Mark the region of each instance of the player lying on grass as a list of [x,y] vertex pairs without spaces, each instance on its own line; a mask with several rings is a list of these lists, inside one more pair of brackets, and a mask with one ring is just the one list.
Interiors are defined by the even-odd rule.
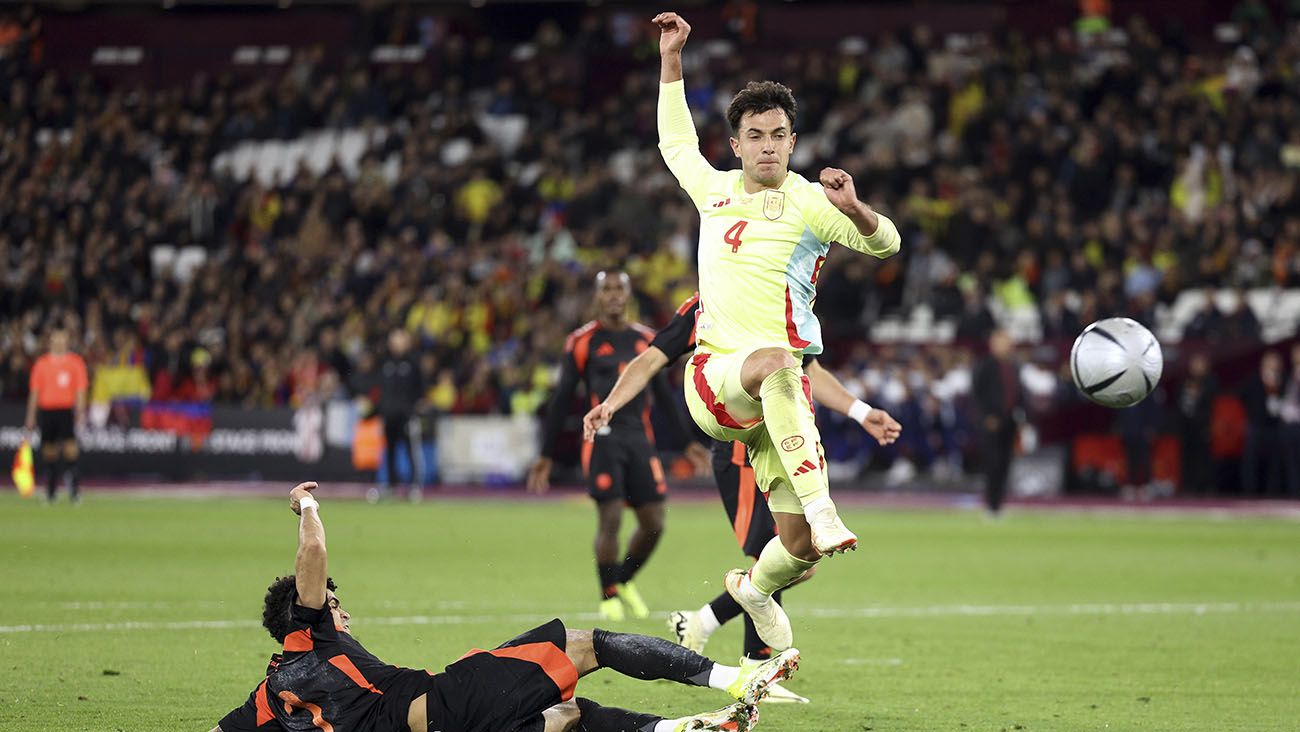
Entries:
[[852,176],[840,169],[824,168],[817,184],[788,169],[795,144],[796,101],[788,88],[772,81],[752,82],[734,96],[727,110],[732,152],[741,160],[741,170],[716,170],[702,154],[685,93],[682,52],[691,28],[678,14],[669,12],[652,19],[660,30],[661,69],[658,108],[659,149],[665,162],[700,214],[698,265],[700,304],[696,352],[686,367],[686,402],[698,427],[717,440],[745,442],[759,489],[765,493],[779,531],[749,570],[737,569],[725,575],[726,588],[753,620],[760,636],[773,649],[787,649],[793,642],[789,619],[771,595],[807,572],[825,555],[857,549],[857,536],[842,523],[831,497],[802,358],[822,352],[820,324],[812,309],[818,277],[832,242],[882,259],[900,251],[900,236],[893,222],[858,199]]
[[[700,300],[697,294],[680,305],[671,321],[657,333],[650,346],[627,365],[603,402],[592,408],[584,418],[584,435],[589,436],[599,431],[659,373],[695,348],[695,324]],[[766,503],[759,497],[754,472],[743,443],[714,441],[713,462],[715,481],[735,535],[745,555],[756,560],[766,544],[776,536],[776,525]],[[884,410],[872,408],[849,393],[832,373],[822,367],[815,357],[807,356],[804,363],[814,401],[853,419],[883,446],[891,444],[901,435],[901,426]],[[725,590],[698,611],[675,611],[670,616],[669,625],[679,643],[701,654],[710,635],[722,625],[742,613],[742,608]],[[760,662],[771,656],[771,650],[758,636],[752,620],[746,615],[743,665]],[[807,702],[804,698],[774,684],[768,701]],[[797,583],[811,577],[811,568]],[[779,603],[781,594],[778,590],[772,597]]]
[[[350,634],[350,615],[340,605],[333,580],[328,576],[325,538],[313,481],[292,488],[289,507],[301,516],[294,575],[275,579],[265,598],[263,625],[284,649],[272,657],[265,676],[242,706],[227,714],[212,732],[258,732],[325,729],[337,732],[559,732],[566,729],[594,732],[676,732],[684,730],[747,730],[757,722],[757,706],[773,682],[789,676],[798,666],[798,652],[792,648],[751,671],[724,666],[663,639],[598,630],[569,630],[557,619],[528,631],[490,651],[473,650],[438,673],[387,665],[368,652]],[[666,679],[687,685],[712,687],[729,692],[736,702],[716,711],[673,720],[611,707],[573,696],[578,679],[604,666],[640,680]]]

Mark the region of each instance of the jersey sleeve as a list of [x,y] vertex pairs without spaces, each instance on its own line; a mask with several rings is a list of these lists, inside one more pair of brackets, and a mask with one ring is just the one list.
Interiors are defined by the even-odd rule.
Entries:
[[310,630],[311,642],[338,640],[338,630],[335,626],[332,612],[327,604],[318,609],[300,605],[295,602],[291,609],[291,618],[297,631]]
[[807,212],[805,220],[813,234],[822,242],[835,242],[859,252],[884,259],[897,253],[901,246],[901,237],[894,223],[886,216],[876,211],[879,225],[870,237],[862,235],[852,220],[833,205],[825,196],[821,185],[815,184],[813,193],[808,196],[811,210]]
[[684,81],[678,81],[660,84],[657,118],[660,150],[665,163],[698,208],[702,208],[712,177],[719,174],[700,152],[698,138],[686,99]]
[[568,347],[562,363],[560,379],[542,424],[542,441],[540,455],[549,458],[553,456],[554,449],[581,376],[581,372],[575,358],[575,354],[572,347]]
[[46,361],[44,357],[37,359],[32,368],[29,377],[29,391],[33,393],[38,392],[41,388],[41,378],[45,367]]
[[694,347],[694,335],[696,315],[699,308],[697,295],[683,305],[665,327],[658,332],[650,344],[665,354],[669,363],[675,362],[678,358],[691,352]]
[[74,361],[74,365],[73,385],[74,391],[81,391],[88,388],[88,376],[87,367],[85,361],[82,357],[77,356]]

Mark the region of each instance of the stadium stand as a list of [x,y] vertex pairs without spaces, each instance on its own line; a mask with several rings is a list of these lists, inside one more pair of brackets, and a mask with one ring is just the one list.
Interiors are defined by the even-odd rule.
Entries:
[[[593,272],[618,263],[633,273],[641,319],[657,325],[693,290],[693,213],[658,160],[654,144],[653,29],[626,11],[593,9],[574,29],[543,22],[530,40],[509,44],[453,26],[432,10],[406,10],[371,21],[376,31],[340,59],[317,48],[270,53],[277,70],[252,77],[199,73],[181,83],[139,83],[101,74],[60,74],[41,58],[41,15],[28,10],[6,17],[0,61],[0,281],[0,398],[21,401],[41,332],[56,319],[70,322],[95,377],[94,399],[204,400],[249,406],[294,405],[312,397],[364,394],[373,384],[374,353],[391,326],[405,325],[419,337],[431,408],[444,413],[535,413],[545,398],[564,333],[583,320]],[[1294,25],[1258,30],[1250,45],[1192,43],[1134,19],[1098,33],[938,35],[925,28],[844,40],[837,48],[790,48],[765,72],[795,88],[801,105],[794,170],[814,170],[831,163],[855,173],[862,196],[890,213],[903,232],[904,254],[879,265],[840,252],[826,265],[818,308],[828,324],[831,363],[872,402],[891,405],[904,423],[926,425],[898,449],[919,465],[962,467],[970,354],[999,323],[1027,344],[1024,380],[1046,414],[1078,402],[1061,373],[1062,355],[1079,327],[1102,317],[1127,314],[1152,327],[1167,344],[1212,344],[1224,359],[1294,337],[1300,320],[1300,86],[1300,34]],[[731,165],[720,108],[754,68],[744,32],[692,56],[689,94],[706,153],[719,166]],[[872,452],[848,430],[827,448],[845,464],[863,465]]]

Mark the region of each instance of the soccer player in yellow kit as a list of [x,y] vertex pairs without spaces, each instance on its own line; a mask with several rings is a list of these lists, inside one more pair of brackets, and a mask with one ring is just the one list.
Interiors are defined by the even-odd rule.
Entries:
[[825,555],[857,548],[857,537],[841,522],[831,498],[807,380],[800,366],[802,357],[822,352],[820,326],[812,311],[816,282],[832,241],[882,259],[899,251],[900,237],[893,223],[857,198],[852,178],[841,169],[825,168],[818,185],[787,169],[795,143],[796,103],[789,89],[773,81],[750,82],[732,101],[727,111],[733,153],[741,159],[742,170],[716,171],[703,156],[685,96],[681,53],[691,28],[678,14],[667,12],[652,19],[660,27],[661,81],[658,105],[659,148],[666,163],[701,215],[698,266],[701,299],[697,323],[697,348],[685,371],[686,401],[695,422],[717,440],[740,440],[746,444],[759,488],[765,492],[779,531],[750,570],[733,570],[725,577],[726,588],[753,620],[760,638],[777,651],[792,645],[791,623],[771,595],[800,577]]

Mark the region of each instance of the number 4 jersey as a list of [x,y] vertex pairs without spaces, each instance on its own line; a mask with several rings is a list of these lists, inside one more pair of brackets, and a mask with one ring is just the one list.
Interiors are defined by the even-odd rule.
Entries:
[[719,171],[712,167],[699,151],[699,143],[686,101],[683,80],[661,85],[658,107],[658,124],[661,152],[668,166],[701,215],[698,266],[701,299],[696,338],[706,349],[726,353],[763,347],[777,347],[809,355],[822,352],[821,327],[812,311],[816,282],[832,241],[861,252],[884,259],[900,250],[900,238],[894,223],[879,213],[879,224],[872,236],[862,236],[852,221],[827,200],[821,185],[790,171],[780,188],[746,193],[741,170]]

